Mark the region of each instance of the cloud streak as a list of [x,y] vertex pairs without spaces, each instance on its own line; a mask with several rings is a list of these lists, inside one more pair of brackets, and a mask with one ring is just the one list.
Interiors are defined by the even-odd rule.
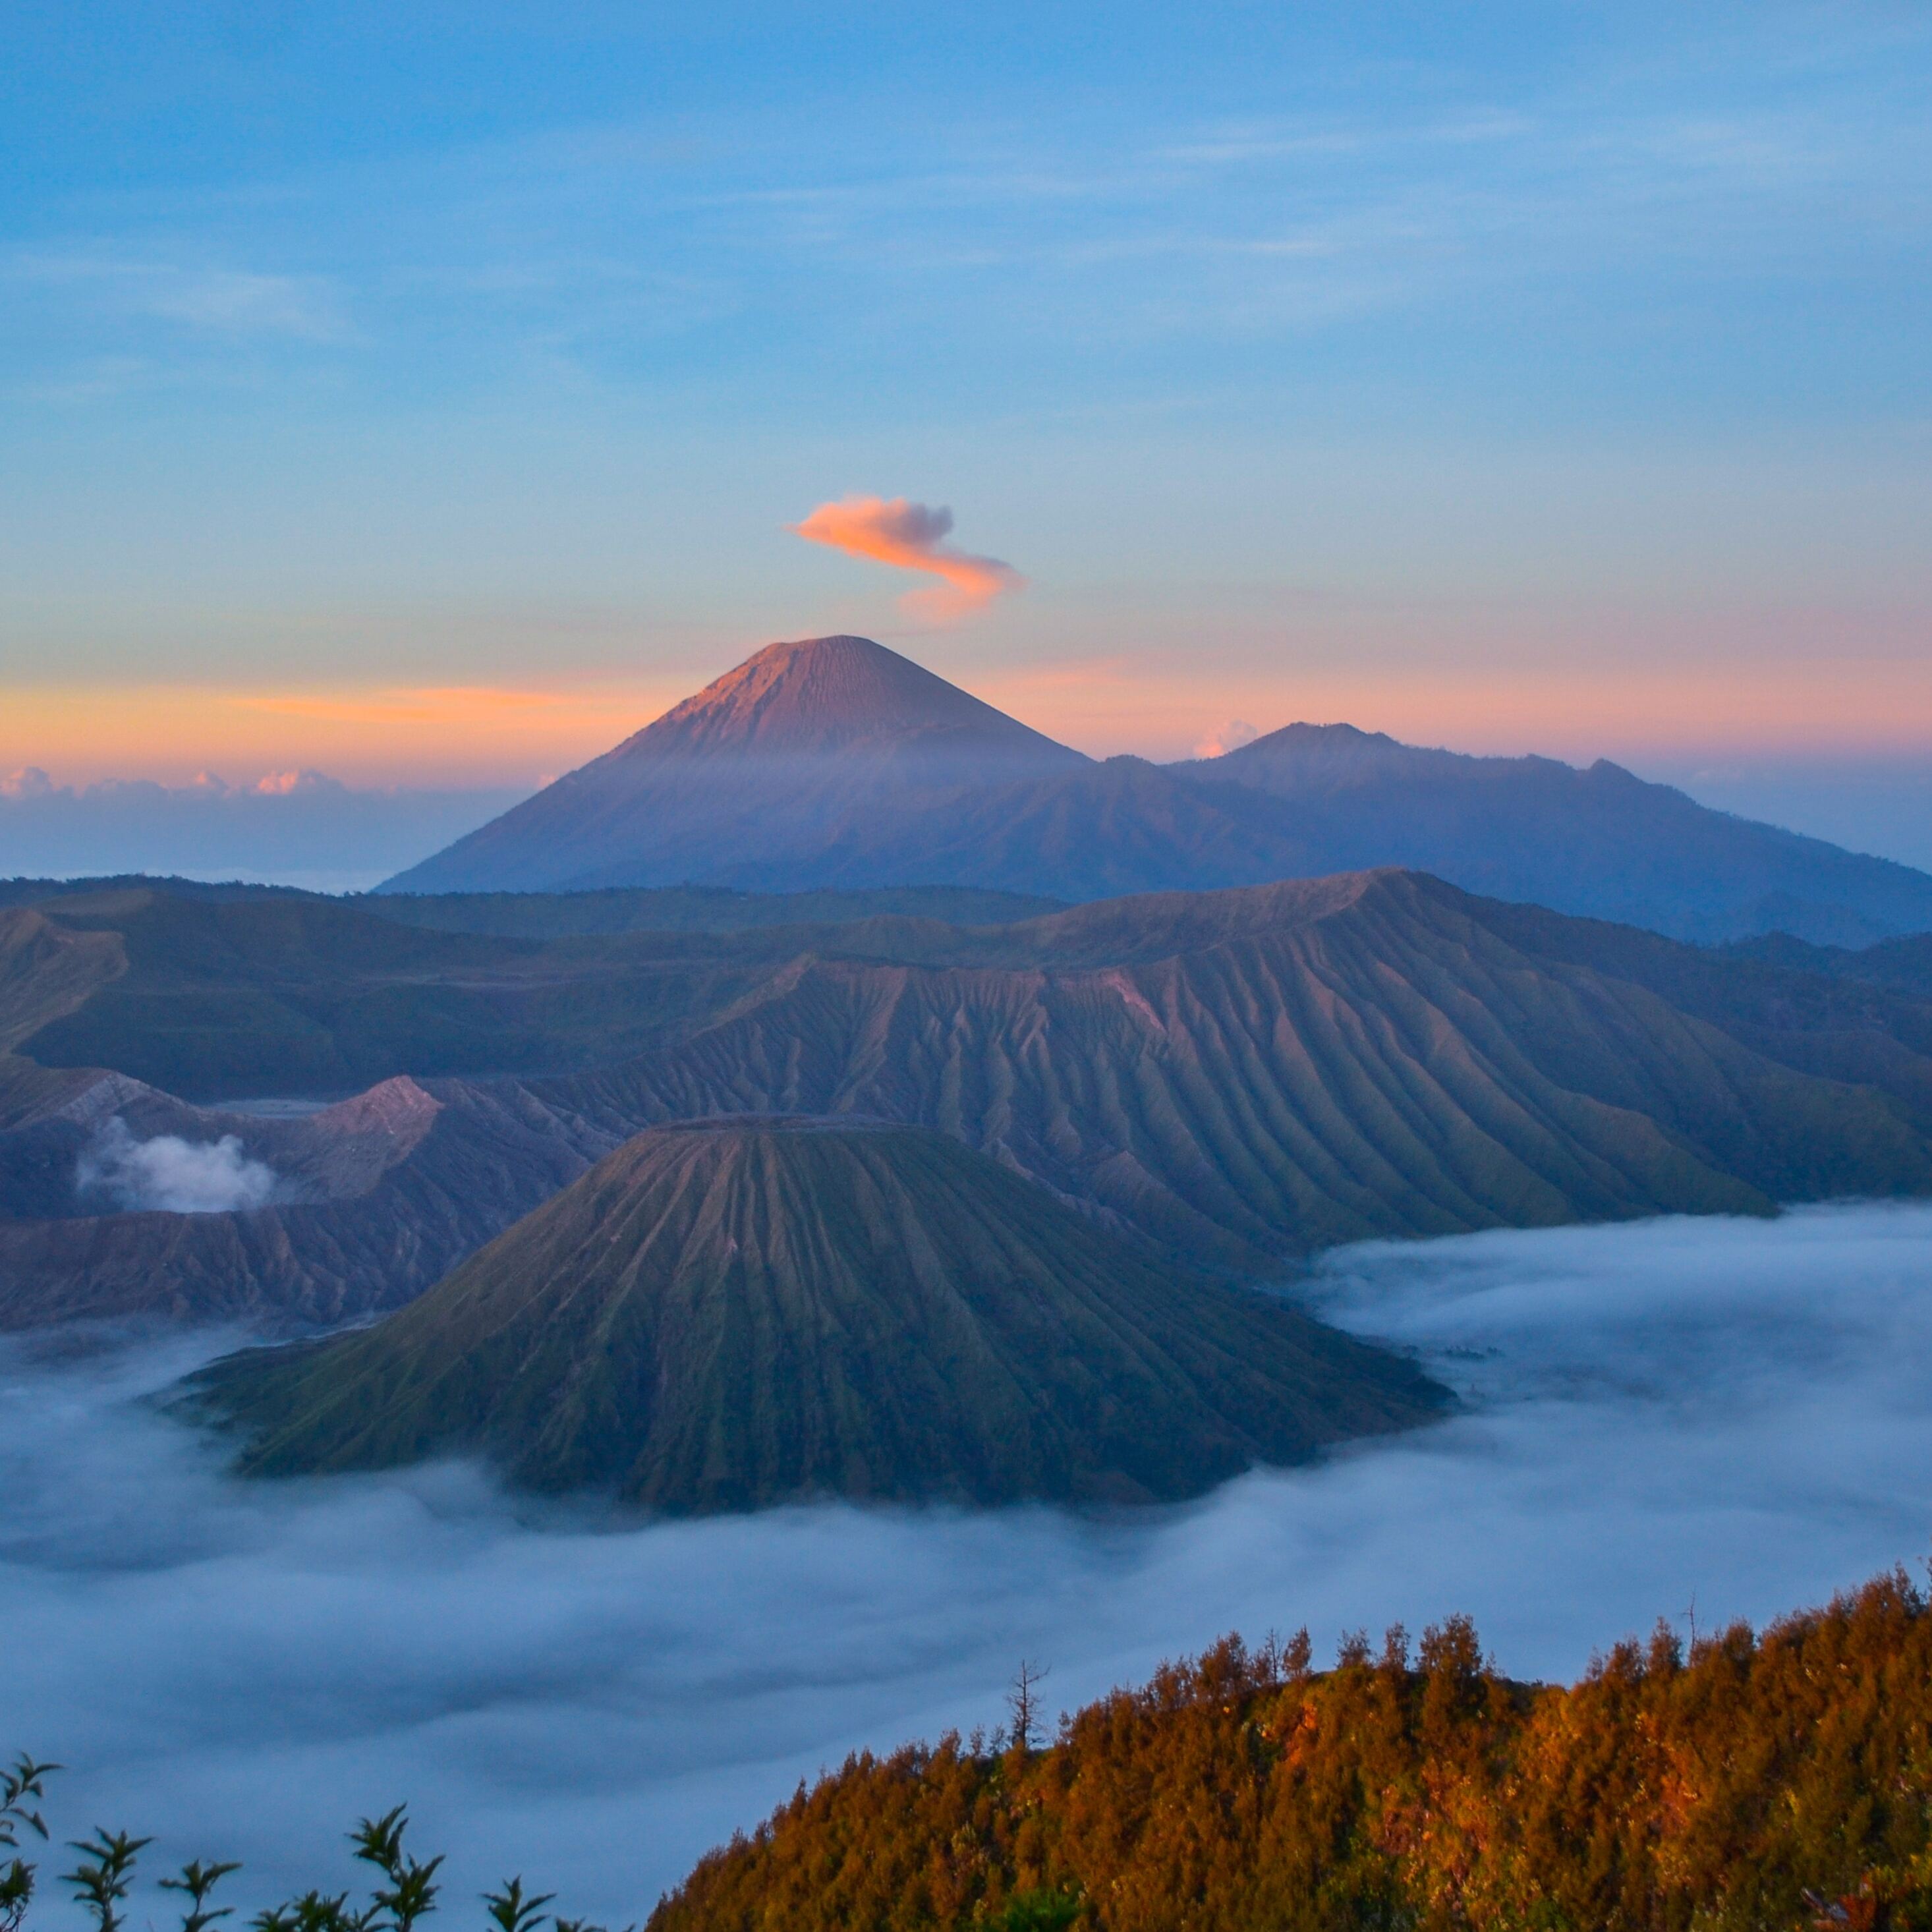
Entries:
[[152,260],[123,254],[78,253],[17,256],[11,266],[17,280],[45,286],[88,292],[104,307],[224,338],[282,337],[316,344],[339,341],[349,333],[335,290],[325,278]]
[[982,609],[999,596],[1024,587],[1024,579],[1001,560],[962,551],[945,542],[954,525],[950,508],[929,506],[906,500],[854,496],[820,505],[791,529],[795,535],[843,552],[941,579],[942,588],[910,593],[902,601],[909,611],[936,621],[951,622]]
[[[824,1509],[638,1528],[601,1514],[507,1501],[467,1468],[249,1486],[224,1474],[218,1451],[140,1400],[235,1337],[179,1338],[81,1358],[74,1346],[0,1343],[0,1620],[12,1658],[3,1751],[21,1747],[62,1759],[56,1835],[100,1822],[158,1834],[152,1858],[240,1856],[242,1916],[292,1886],[352,1882],[340,1834],[352,1816],[410,1799],[425,1846],[450,1850],[452,1897],[520,1869],[572,1912],[626,1923],[698,1855],[849,1750],[1000,1720],[1002,1690],[1020,1656],[1050,1663],[1054,1697],[1079,1702],[1228,1629],[1310,1628],[1324,1654],[1345,1629],[1471,1612],[1503,1666],[1520,1676],[1574,1675],[1597,1649],[1697,1600],[1700,1622],[1774,1615],[1924,1551],[1932,1420],[1922,1367],[1932,1348],[1932,1207],[1808,1210],[1775,1222],[1675,1221],[1360,1247],[1330,1256],[1312,1286],[1333,1316],[1418,1351],[1469,1400],[1454,1421],[1300,1470],[1253,1474],[1192,1508],[1132,1516]],[[50,1899],[50,1932],[81,1922]]]

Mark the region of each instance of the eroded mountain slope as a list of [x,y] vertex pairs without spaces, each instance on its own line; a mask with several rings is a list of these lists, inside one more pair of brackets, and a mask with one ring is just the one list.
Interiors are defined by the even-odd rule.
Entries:
[[[0,1329],[133,1316],[244,1320],[268,1328],[339,1322],[409,1301],[481,1244],[568,1184],[610,1144],[610,1138],[547,1109],[520,1088],[395,1078],[321,1112],[282,1120],[196,1109],[116,1072],[48,1072],[15,1059],[0,1059]],[[221,1147],[230,1143],[230,1167],[262,1183],[256,1204],[182,1212],[158,1178]],[[88,1181],[88,1165],[118,1133],[125,1148],[160,1154],[123,1190]]]
[[1402,1426],[1441,1413],[1444,1396],[1408,1363],[1329,1329],[1275,1298],[1194,1277],[946,1136],[874,1123],[763,1119],[682,1124],[639,1135],[400,1314],[321,1346],[250,1353],[216,1366],[202,1380],[218,1407],[250,1432],[244,1467],[280,1472],[378,1467],[459,1450],[486,1452],[516,1480],[548,1490],[592,1486],[679,1514],[748,1508],[827,1494],[877,1500],[1171,1499],[1198,1492],[1256,1460],[1300,1461],[1335,1440]]
[[1102,904],[950,941],[952,964],[806,958],[682,1043],[604,1073],[538,1084],[538,1093],[615,1132],[652,1120],[741,1110],[872,1114],[934,1126],[1193,1252],[1241,1265],[1369,1234],[1423,1234],[1670,1211],[1765,1212],[1774,1200],[1932,1187],[1927,1144],[1895,1104],[1876,1092],[1793,1072],[1634,982],[1522,952],[1486,927],[1464,895],[1416,874],[1382,874],[1234,892]]

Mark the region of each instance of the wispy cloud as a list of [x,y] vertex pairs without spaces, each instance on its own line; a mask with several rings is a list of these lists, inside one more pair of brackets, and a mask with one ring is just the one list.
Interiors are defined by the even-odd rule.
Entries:
[[898,499],[856,496],[820,505],[792,530],[811,542],[902,568],[940,578],[945,588],[912,593],[902,601],[908,610],[941,621],[950,620],[980,610],[1005,592],[1022,588],[1025,581],[1011,566],[998,560],[961,551],[944,542],[954,526],[951,510]]
[[350,333],[346,314],[334,284],[322,277],[278,274],[216,266],[188,264],[109,251],[21,255],[12,263],[14,278],[28,284],[78,292],[98,306],[135,316],[171,322],[194,332],[233,338],[278,337],[316,342],[340,340]]

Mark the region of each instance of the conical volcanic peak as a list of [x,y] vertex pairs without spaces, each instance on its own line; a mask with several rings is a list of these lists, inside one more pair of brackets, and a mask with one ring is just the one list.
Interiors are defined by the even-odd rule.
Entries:
[[977,741],[989,750],[1030,755],[1046,763],[1076,766],[1086,760],[901,656],[863,637],[834,635],[769,645],[615,748],[608,758],[735,754],[793,755],[838,752],[882,741],[925,736]]
[[837,872],[826,857],[855,841],[862,848],[884,826],[919,824],[959,794],[1090,770],[1090,761],[868,639],[836,635],[771,645],[620,745],[393,880],[386,891],[538,890],[780,880],[788,887]]
[[1029,1497],[1144,1501],[1192,1495],[1254,1462],[1300,1460],[1341,1438],[1396,1428],[1438,1413],[1442,1394],[1408,1364],[1328,1329],[1273,1298],[1186,1275],[986,1156],[922,1128],[743,1118],[652,1130],[628,1142],[407,1309],[371,1330],[302,1348],[234,1357],[203,1377],[203,1397],[250,1434],[244,1467],[279,1472],[380,1467],[449,1452],[485,1453],[514,1478],[541,1489],[598,1488],[675,1514],[739,1510],[817,1496],[996,1503]]

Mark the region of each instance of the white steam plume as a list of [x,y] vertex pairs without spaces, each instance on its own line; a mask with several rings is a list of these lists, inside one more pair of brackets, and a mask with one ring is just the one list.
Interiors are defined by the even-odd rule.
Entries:
[[278,1178],[271,1166],[245,1155],[239,1139],[231,1133],[212,1142],[196,1143],[171,1135],[136,1141],[122,1118],[111,1119],[77,1164],[76,1187],[82,1197],[101,1198],[124,1210],[157,1210],[179,1214],[218,1213],[258,1208],[274,1197]]

